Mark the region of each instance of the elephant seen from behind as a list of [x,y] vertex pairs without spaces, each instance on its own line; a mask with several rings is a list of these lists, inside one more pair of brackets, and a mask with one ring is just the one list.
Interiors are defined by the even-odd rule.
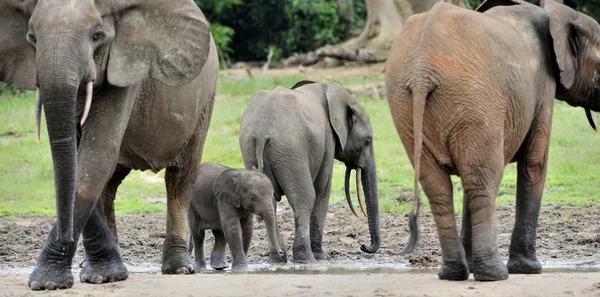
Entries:
[[[410,17],[395,41],[390,52],[385,75],[389,106],[397,131],[415,170],[415,198],[411,221],[416,221],[419,181],[428,199],[435,221],[442,250],[443,262],[438,274],[441,279],[466,280],[472,272],[476,280],[505,280],[509,273],[541,273],[541,265],[535,253],[536,229],[547,168],[548,150],[554,98],[585,109],[591,124],[590,110],[600,111],[600,27],[595,20],[553,0],[541,1],[541,7],[521,1],[497,0],[484,2],[474,11],[439,2],[428,12]],[[510,162],[517,162],[516,219],[512,235],[507,266],[502,262],[498,250],[495,222],[495,202],[504,167]],[[464,191],[462,232],[459,237],[455,220],[450,174],[460,176]],[[417,241],[413,234],[407,250],[413,250]]]
[[[349,181],[351,169],[356,170],[357,188],[361,209],[360,184],[364,185],[371,244],[360,246],[364,252],[373,253],[380,248],[379,217],[376,168],[373,144],[373,132],[367,112],[338,82],[324,85],[310,81],[301,81],[291,88],[278,87],[271,91],[261,91],[254,98],[245,111],[241,121],[239,141],[246,169],[257,167],[271,179],[275,193],[275,200],[280,201],[282,194],[286,196],[294,212],[295,230],[293,249],[293,261],[297,263],[309,263],[327,258],[322,246],[325,219],[329,200],[334,158],[346,164],[346,193],[349,204],[354,212],[349,195]],[[280,234],[277,235],[281,246],[284,246]]]
[[228,244],[233,258],[232,271],[237,272],[247,272],[247,255],[251,242],[253,230],[254,213],[265,222],[269,246],[269,255],[281,262],[287,262],[286,256],[277,239],[276,229],[277,225],[273,202],[273,188],[271,182],[267,176],[257,170],[235,169],[213,163],[206,163],[201,165],[191,195],[188,213],[188,220],[191,234],[189,246],[189,251],[195,250],[195,263],[198,270],[206,269],[204,249],[205,230],[210,229],[214,235],[215,241],[211,256],[211,267],[218,270],[228,267],[225,255],[225,249]]

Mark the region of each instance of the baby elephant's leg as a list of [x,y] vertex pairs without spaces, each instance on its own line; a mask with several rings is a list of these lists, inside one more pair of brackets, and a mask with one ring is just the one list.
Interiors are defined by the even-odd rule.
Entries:
[[211,267],[214,269],[221,270],[229,267],[226,260],[225,254],[225,250],[227,246],[227,242],[224,235],[223,230],[213,229],[212,232],[214,236],[215,240],[213,249],[211,253]]
[[253,227],[254,215],[250,215],[240,221],[242,229],[242,236],[244,252],[244,253],[247,258],[253,232]]
[[205,230],[200,230],[196,232],[194,232],[193,237],[194,253],[196,270],[201,271],[206,269],[206,264],[204,250]]

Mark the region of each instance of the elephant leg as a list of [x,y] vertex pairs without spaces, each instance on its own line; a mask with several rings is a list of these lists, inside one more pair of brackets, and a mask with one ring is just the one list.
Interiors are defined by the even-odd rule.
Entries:
[[187,224],[186,216],[189,205],[189,198],[193,181],[192,177],[197,171],[197,165],[188,164],[188,166],[181,168],[168,167],[165,173],[165,177],[167,193],[167,227],[163,250],[162,265],[161,269],[163,274],[189,274],[194,273],[194,266],[190,259],[185,239],[187,234]]
[[116,197],[116,193],[119,186],[125,177],[130,173],[131,169],[129,168],[117,166],[112,176],[106,185],[102,193],[101,197],[103,205],[104,217],[106,221],[109,228],[113,234],[118,243],[117,225],[116,224],[114,206],[114,201]]
[[315,191],[309,173],[308,166],[298,168],[294,166],[290,166],[283,170],[283,174],[280,173],[276,176],[284,176],[288,178],[285,182],[281,183],[287,198],[294,212],[295,226],[295,231],[293,247],[293,261],[296,263],[312,263],[316,262],[315,258],[312,252],[310,242],[310,219],[315,200]]
[[[462,219],[461,238],[462,244],[465,251],[466,260],[469,268],[469,271],[473,271],[472,254],[472,232],[471,213],[469,209],[468,199],[463,199],[463,214]],[[465,193],[462,197],[466,197]]]
[[217,270],[221,270],[229,267],[225,256],[225,252],[227,245],[227,241],[224,234],[222,230],[217,229],[213,229],[212,232],[215,240],[213,248],[211,254],[211,267]]
[[[470,214],[472,247],[471,252],[472,264],[475,280],[489,281],[496,280],[502,280],[508,278],[508,272],[500,257],[498,250],[497,237],[495,225],[495,203],[497,190],[501,180],[503,171],[502,159],[493,155],[491,156],[486,156],[487,161],[480,163],[486,165],[471,165],[463,166],[459,169],[464,191]],[[476,157],[471,159],[477,161]]]
[[123,263],[117,244],[116,239],[106,223],[103,212],[102,206],[102,202],[98,201],[94,210],[83,230],[83,243],[86,253],[86,261],[80,272],[80,281],[98,284],[123,280],[128,277],[128,273],[127,269]]
[[509,259],[507,266],[510,273],[519,274],[532,274],[541,273],[542,267],[536,256],[536,232],[543,191],[546,178],[550,124],[551,120],[544,120],[551,116],[551,111],[547,117],[540,119],[535,124],[537,129],[529,138],[525,155],[518,159],[517,166],[518,173],[517,182],[516,217],[509,250]]
[[[330,174],[323,176],[324,181],[320,181],[320,177],[316,179],[323,185],[315,185],[316,193],[316,199],[311,216],[310,227],[310,231],[311,249],[316,260],[323,260],[327,258],[327,254],[323,249],[322,245],[323,241],[323,236],[326,214],[327,214],[330,194],[331,186],[331,177]],[[331,171],[330,167],[329,174]]]
[[438,272],[439,278],[449,280],[466,280],[469,276],[469,270],[465,258],[465,253],[462,245],[459,240],[453,205],[453,194],[452,183],[449,174],[439,167],[432,158],[424,154],[422,161],[422,172],[420,180],[421,185],[428,199],[437,229],[438,236],[442,250],[442,265]]
[[206,263],[204,250],[205,232],[206,232],[203,228],[198,230],[192,230],[192,233],[194,248],[195,268],[201,271],[206,270]]
[[[247,263],[246,256],[244,252],[243,239],[242,240],[243,235],[239,217],[232,215],[225,217],[221,216],[221,225],[223,226],[225,237],[231,253],[233,258],[232,265],[232,272],[247,272]],[[237,210],[233,209],[232,205],[230,212],[237,212]]]
[[[74,282],[71,270],[72,261],[79,237],[95,209],[104,187],[115,170],[121,143],[133,105],[134,100],[130,100],[138,88],[119,88],[112,91],[113,96],[92,101],[91,110],[95,112],[89,116],[82,130],[81,138],[78,147],[73,224],[73,242],[65,245],[57,241],[56,223],[52,229],[41,252],[36,265],[29,278],[29,286],[35,290],[63,288],[70,288]],[[99,250],[85,251],[89,254],[115,254],[110,250],[118,249],[115,240],[107,226],[93,221],[91,226],[102,228],[106,227],[106,230],[95,230],[98,234],[97,241],[104,243],[93,246]],[[108,281],[112,278],[102,276],[102,281]],[[97,131],[111,131],[115,133],[101,133]],[[110,262],[115,262],[121,259],[112,258]],[[108,117],[111,121],[105,121]],[[93,280],[98,281],[98,277]]]
[[243,218],[240,222],[241,223],[242,233],[243,245],[244,253],[247,257],[251,242],[253,233],[254,225],[253,227],[254,219],[254,215],[252,214],[247,217]]

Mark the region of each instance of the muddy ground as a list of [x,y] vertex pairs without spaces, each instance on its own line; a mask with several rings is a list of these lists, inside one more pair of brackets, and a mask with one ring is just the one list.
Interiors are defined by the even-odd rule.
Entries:
[[[413,286],[411,281],[438,284],[443,287],[449,282],[436,281],[435,269],[421,270],[416,274],[402,273],[402,277],[394,269],[406,267],[425,268],[439,266],[441,259],[441,253],[433,220],[428,210],[424,210],[420,219],[421,229],[421,242],[417,251],[409,257],[402,256],[401,252],[408,237],[407,219],[403,215],[386,213],[381,215],[382,248],[375,254],[366,254],[360,251],[359,244],[370,241],[365,217],[355,218],[345,203],[330,206],[325,229],[324,246],[329,255],[329,260],[307,268],[315,273],[323,273],[329,268],[330,274],[312,276],[314,280],[332,277],[349,286],[357,285],[373,276],[379,281],[387,279],[397,287],[399,278]],[[510,282],[539,280],[536,284],[547,288],[552,285],[551,279],[561,267],[596,267],[600,267],[600,206],[591,206],[578,209],[562,205],[547,205],[542,208],[537,236],[538,257],[548,272],[540,276],[511,276]],[[129,284],[138,282],[148,291],[147,283],[162,283],[173,278],[159,275],[162,244],[165,232],[165,213],[138,215],[121,215],[117,217],[119,232],[119,244],[125,263],[133,273],[131,277],[134,281],[100,286],[97,293],[120,292],[126,296]],[[53,217],[28,215],[15,218],[0,217],[0,284],[8,283],[14,290],[0,291],[0,295],[21,293],[25,294],[27,274],[35,262],[53,221]],[[259,272],[267,268],[267,243],[264,224],[255,224],[255,232],[249,257],[251,267],[259,271],[244,277],[227,274],[230,278],[212,275],[205,277],[253,282],[252,277],[260,279],[267,276]],[[508,259],[508,249],[514,218],[514,206],[502,206],[497,208],[499,248],[504,261]],[[559,278],[579,279],[572,284],[581,284],[571,292],[585,292],[570,295],[577,296],[600,295],[600,273],[571,273]],[[280,202],[279,221],[287,245],[289,259],[293,238],[293,213],[287,204]],[[377,286],[365,291],[358,290],[351,294],[342,294],[347,287],[342,286],[339,291],[332,292],[333,296],[344,295],[403,296],[397,291],[376,293]],[[316,295],[318,286],[313,287],[289,287],[307,291],[300,295]],[[332,267],[363,269],[359,274],[332,269]],[[292,275],[288,272],[277,276],[284,282],[291,277],[290,282],[294,283]],[[296,270],[304,268],[289,264],[278,268]],[[79,263],[83,257],[81,245],[74,263]],[[207,254],[212,246],[212,236],[207,237]],[[493,288],[497,285],[480,285],[471,281],[471,285]],[[442,290],[432,296],[440,296],[452,291]],[[253,295],[243,289],[238,296]],[[452,285],[458,290],[468,285]],[[292,291],[275,295],[296,294]],[[542,291],[531,291],[534,297]],[[88,286],[76,282],[75,287]],[[558,291],[568,287],[559,286]],[[312,277],[296,274],[297,277]],[[460,214],[456,219],[460,223]],[[238,294],[234,290],[231,296]],[[474,294],[477,290],[468,291]]]

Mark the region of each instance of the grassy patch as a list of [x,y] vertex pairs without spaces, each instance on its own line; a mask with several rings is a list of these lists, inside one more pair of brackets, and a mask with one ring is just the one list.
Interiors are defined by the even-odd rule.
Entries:
[[[46,129],[43,121],[41,143],[36,145],[34,131],[34,94],[29,92],[26,96],[17,98],[0,98],[0,134],[11,131],[21,136],[0,136],[0,215],[11,215],[27,213],[54,214],[55,209],[52,163]],[[381,66],[358,69],[301,70],[274,70],[265,75],[254,69],[251,78],[244,69],[221,72],[217,98],[203,156],[203,162],[215,162],[235,167],[243,167],[238,141],[240,120],[245,108],[255,93],[262,89],[272,89],[278,85],[290,87],[299,80],[308,79],[325,83],[337,79],[347,87],[384,81]],[[588,125],[582,109],[570,107],[565,103],[556,101],[551,140],[548,176],[543,203],[567,203],[581,206],[587,203],[600,203],[597,185],[600,174],[600,154],[596,153],[600,140],[600,135],[594,133]],[[377,160],[381,210],[406,212],[411,204],[397,201],[399,194],[412,195],[413,171],[393,125],[386,101],[358,97],[371,116],[375,138],[374,142]],[[164,211],[165,191],[162,171],[157,174],[137,171],[130,174],[119,189],[116,205],[117,213],[138,213]],[[514,203],[516,188],[516,166],[512,164],[506,167],[498,198],[499,204]],[[343,185],[344,165],[337,161],[334,167],[331,203],[343,201]],[[455,209],[459,212],[462,208],[462,188],[458,177],[453,177],[455,196]]]

